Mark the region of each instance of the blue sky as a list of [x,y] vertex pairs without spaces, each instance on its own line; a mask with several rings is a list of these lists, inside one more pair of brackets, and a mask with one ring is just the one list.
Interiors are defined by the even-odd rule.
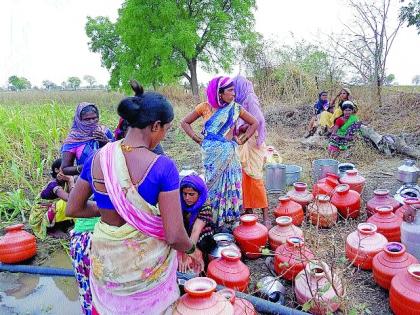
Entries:
[[[82,77],[86,74],[94,75],[99,83],[106,83],[109,77],[108,72],[100,66],[100,55],[91,53],[88,49],[84,27],[87,15],[94,16],[104,15],[115,19],[122,0],[0,0],[0,41],[2,45],[0,52],[0,86],[4,86],[9,76],[15,74],[26,77],[35,85],[41,85],[42,80],[47,79],[59,84],[70,76]],[[349,18],[349,10],[344,4],[344,0],[324,0],[320,1],[306,0],[285,1],[275,0],[258,0],[256,15],[256,29],[268,38],[273,38],[283,44],[289,44],[293,41],[291,33],[298,39],[303,38],[310,41],[318,41],[325,34],[336,32],[341,28],[340,22]],[[416,29],[403,26],[395,41],[394,46],[389,56],[388,73],[394,73],[399,84],[410,84],[413,76],[420,73],[420,35],[417,35]],[[199,82],[205,82],[213,75],[199,71]],[[394,21],[397,13],[398,0],[392,10]]]

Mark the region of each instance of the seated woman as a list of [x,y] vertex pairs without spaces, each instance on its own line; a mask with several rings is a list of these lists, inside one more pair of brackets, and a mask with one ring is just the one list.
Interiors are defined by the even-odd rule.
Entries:
[[313,115],[310,121],[309,122],[307,129],[307,133],[304,138],[307,138],[314,135],[316,131],[320,121],[320,117],[322,112],[324,111],[328,111],[329,107],[328,97],[328,93],[325,91],[323,91],[319,93],[318,101],[314,104],[313,109]]
[[46,237],[47,228],[52,226],[56,223],[72,219],[65,216],[65,209],[69,194],[74,185],[74,176],[67,176],[61,173],[59,169],[63,160],[59,159],[56,159],[51,166],[51,175],[52,179],[43,189],[40,194],[41,201],[35,204],[31,211],[29,219],[29,223],[34,233],[38,238],[43,239]]
[[329,152],[332,157],[337,157],[341,151],[347,150],[353,140],[356,133],[360,128],[361,124],[358,117],[354,114],[355,110],[355,105],[350,101],[344,101],[341,107],[343,111],[343,115],[335,120],[335,123],[331,131],[330,141],[328,149]]
[[[197,250],[201,256],[204,252],[204,259],[206,262],[207,254],[209,253],[215,248],[216,244],[213,238],[214,230],[214,224],[212,218],[212,210],[207,201],[208,194],[206,184],[199,175],[190,175],[184,177],[181,181],[180,185],[181,203],[184,225],[185,228],[192,241],[197,245]],[[186,273],[190,269],[191,259],[187,254],[181,254],[179,257],[178,271]]]

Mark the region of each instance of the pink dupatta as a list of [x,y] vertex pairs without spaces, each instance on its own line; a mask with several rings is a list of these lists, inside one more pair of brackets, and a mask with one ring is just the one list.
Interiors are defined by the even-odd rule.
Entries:
[[127,187],[122,187],[118,179],[116,164],[117,156],[121,159],[125,159],[120,146],[120,141],[109,143],[100,150],[100,163],[104,178],[105,187],[113,205],[120,216],[129,224],[141,232],[148,236],[156,238],[160,240],[164,240],[165,236],[161,217],[149,213],[142,209],[137,209],[127,198],[127,194],[129,193],[138,195],[145,207],[153,207],[148,205],[139,194],[136,188],[132,183],[129,175],[127,167],[125,167],[127,179],[130,179],[124,181]]

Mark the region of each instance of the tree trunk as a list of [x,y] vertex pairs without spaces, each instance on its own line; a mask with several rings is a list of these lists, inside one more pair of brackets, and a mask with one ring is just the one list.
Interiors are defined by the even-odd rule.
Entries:
[[190,73],[190,80],[189,80],[193,96],[198,102],[199,96],[199,91],[197,75],[197,60],[193,58],[189,63],[188,61],[188,66]]

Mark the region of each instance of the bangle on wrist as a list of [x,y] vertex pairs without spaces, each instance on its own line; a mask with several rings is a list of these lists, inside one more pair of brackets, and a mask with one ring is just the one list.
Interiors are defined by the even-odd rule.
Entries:
[[194,253],[196,249],[196,244],[195,246],[194,242],[192,246],[189,250],[185,251],[185,254],[190,255]]
[[79,174],[81,174],[81,170],[80,165],[77,165],[76,168],[76,172]]

